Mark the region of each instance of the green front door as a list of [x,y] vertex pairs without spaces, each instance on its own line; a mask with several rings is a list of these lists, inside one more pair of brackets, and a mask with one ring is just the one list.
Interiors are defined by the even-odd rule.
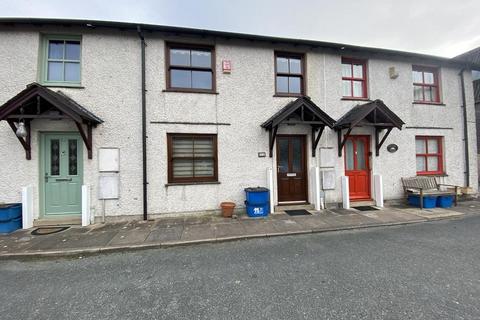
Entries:
[[42,169],[43,193],[44,199],[43,203],[45,216],[54,215],[64,215],[81,214],[81,188],[83,180],[83,156],[82,151],[83,147],[81,137],[74,133],[46,133],[42,135]]

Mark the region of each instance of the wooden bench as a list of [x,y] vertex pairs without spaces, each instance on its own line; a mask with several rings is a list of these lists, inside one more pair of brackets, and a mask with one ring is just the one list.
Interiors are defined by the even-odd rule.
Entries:
[[[406,195],[413,194],[419,195],[420,199],[420,208],[423,209],[423,196],[445,196],[449,195],[454,196],[454,202],[456,207],[458,199],[458,191],[460,187],[458,186],[446,184],[438,184],[435,177],[421,176],[415,176],[417,177],[403,178],[401,179],[402,181],[404,191]],[[441,187],[450,187],[453,189],[447,190],[442,190]]]

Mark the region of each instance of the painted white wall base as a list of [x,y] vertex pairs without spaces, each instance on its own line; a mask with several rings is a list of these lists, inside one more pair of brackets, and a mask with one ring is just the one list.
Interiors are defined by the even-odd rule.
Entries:
[[383,192],[383,180],[381,175],[376,174],[376,175],[373,176],[374,184],[374,196],[377,208],[378,207],[383,207],[384,205]]
[[92,220],[90,208],[90,186],[88,185],[82,185],[82,226],[87,226],[91,224]]
[[33,227],[33,190],[32,186],[27,186],[22,188],[22,228],[24,229],[28,229]]
[[267,187],[269,190],[270,212],[271,214],[274,213],[274,190],[273,175],[273,171],[271,168],[267,168],[266,176],[267,182]]
[[348,209],[350,208],[349,189],[349,180],[347,176],[343,176],[341,177],[342,193],[342,204],[344,209]]
[[311,170],[312,191],[312,198],[314,205],[315,210],[319,210],[323,209],[321,198],[321,194],[320,185],[321,187],[320,180],[320,171],[319,167],[312,167]]

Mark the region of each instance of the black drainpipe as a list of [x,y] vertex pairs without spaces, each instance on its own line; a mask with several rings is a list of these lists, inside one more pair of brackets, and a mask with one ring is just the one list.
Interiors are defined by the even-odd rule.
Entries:
[[147,151],[146,147],[147,142],[146,123],[146,92],[145,59],[145,49],[146,45],[144,36],[140,27],[141,26],[137,26],[138,35],[141,41],[141,67],[142,83],[141,87],[142,101],[142,145],[143,167],[143,220],[147,220],[148,217],[147,214],[148,207],[147,202],[147,187],[148,183],[147,178]]
[[466,101],[465,88],[464,73],[465,69],[462,69],[459,74],[461,80],[462,102],[463,114],[464,134],[465,156],[465,164],[466,186],[469,187],[470,185],[470,176],[469,162],[470,164],[469,157],[469,145],[467,121],[467,108]]

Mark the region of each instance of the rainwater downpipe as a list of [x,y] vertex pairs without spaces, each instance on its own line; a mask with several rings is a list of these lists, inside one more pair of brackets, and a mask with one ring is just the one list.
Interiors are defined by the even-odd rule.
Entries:
[[147,212],[148,208],[147,197],[147,187],[148,183],[147,176],[147,144],[146,121],[146,87],[145,54],[145,49],[146,45],[144,36],[140,27],[141,26],[137,26],[137,32],[139,37],[141,41],[141,83],[142,109],[142,149],[143,181],[143,220],[148,220]]
[[467,106],[466,101],[465,86],[464,73],[465,69],[462,69],[459,74],[461,82],[462,103],[463,113],[464,135],[464,142],[465,148],[464,146],[465,158],[465,178],[466,186],[470,188],[470,172],[469,149],[468,129],[467,112]]

